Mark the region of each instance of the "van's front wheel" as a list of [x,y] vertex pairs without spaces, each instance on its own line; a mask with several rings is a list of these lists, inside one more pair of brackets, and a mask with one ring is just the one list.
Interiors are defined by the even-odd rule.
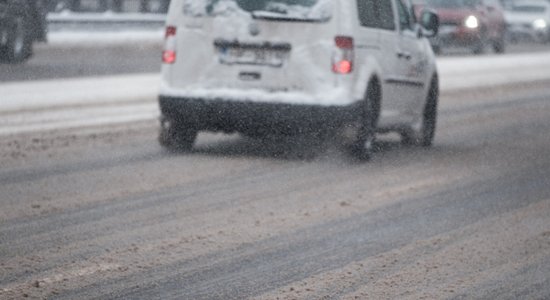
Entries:
[[438,95],[439,94],[437,77],[432,80],[425,106],[423,112],[422,118],[419,130],[412,129],[401,133],[402,139],[402,143],[406,145],[415,146],[430,147],[433,143],[435,135],[437,119]]
[[187,151],[191,150],[195,142],[196,138],[198,134],[198,130],[193,127],[174,120],[171,120],[163,117],[161,119],[161,123],[159,135],[158,140],[160,145],[165,148],[169,150],[176,151]]

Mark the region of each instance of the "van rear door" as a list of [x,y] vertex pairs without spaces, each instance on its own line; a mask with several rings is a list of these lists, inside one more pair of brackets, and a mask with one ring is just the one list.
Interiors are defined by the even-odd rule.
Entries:
[[171,82],[173,86],[189,89],[194,89],[263,90],[271,92],[295,92],[316,93],[320,87],[326,87],[334,75],[331,69],[331,57],[334,45],[334,30],[332,24],[332,0],[183,0],[180,13],[184,16],[174,20],[177,25],[176,41],[177,57],[173,63]]

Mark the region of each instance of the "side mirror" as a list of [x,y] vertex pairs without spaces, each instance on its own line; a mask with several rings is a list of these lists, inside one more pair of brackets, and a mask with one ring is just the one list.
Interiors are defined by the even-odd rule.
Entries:
[[436,36],[439,30],[439,19],[438,15],[432,10],[426,9],[422,11],[420,18],[420,25],[422,26],[423,30],[423,35],[427,37],[431,37]]

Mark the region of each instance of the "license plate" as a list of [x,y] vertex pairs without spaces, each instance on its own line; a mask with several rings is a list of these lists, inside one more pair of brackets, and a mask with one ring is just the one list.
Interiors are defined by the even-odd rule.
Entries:
[[266,49],[256,48],[247,48],[227,47],[223,47],[219,49],[219,59],[222,64],[235,64],[258,65],[266,65],[274,67],[281,67],[283,64],[285,55],[283,51],[270,50]]

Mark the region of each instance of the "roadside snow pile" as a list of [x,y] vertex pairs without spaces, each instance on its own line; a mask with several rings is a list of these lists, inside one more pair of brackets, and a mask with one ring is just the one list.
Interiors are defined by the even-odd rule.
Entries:
[[94,31],[86,32],[84,33],[80,31],[57,31],[48,33],[48,46],[53,47],[103,47],[117,45],[127,45],[162,44],[164,32],[163,30],[126,30],[121,32],[112,31],[108,32]]
[[47,16],[49,35],[59,31],[79,31],[84,33],[101,32],[107,33],[119,30],[160,30],[165,26],[166,14],[150,13],[137,13],[127,12],[121,13],[109,11],[101,13],[97,12],[72,12],[67,10],[57,13],[49,13]]
[[166,14],[148,13],[116,13],[111,11],[107,11],[102,13],[92,13],[72,12],[67,10],[57,13],[48,13],[47,18],[48,22],[111,22],[109,21],[118,22],[128,21],[137,22],[164,22],[166,18]]
[[82,128],[154,120],[159,114],[156,100],[159,78],[158,74],[146,74],[144,75],[133,75],[90,78],[36,81],[0,84],[0,94],[2,98],[0,105],[0,136],[20,133],[59,129]]
[[17,82],[0,84],[0,94],[2,98],[0,105],[0,113],[22,110],[30,110],[49,109],[62,106],[75,106],[108,105],[115,103],[128,102],[132,103],[139,102],[153,103],[156,98],[159,81],[159,74],[142,74],[140,75],[110,76],[72,79],[46,80],[27,82]]
[[[95,126],[105,126],[140,121],[154,121],[159,115],[158,106],[156,101],[160,82],[159,74],[132,75],[37,81],[10,83],[0,83],[0,116],[0,136],[21,133],[57,129],[80,128]],[[442,93],[510,84],[518,84],[546,80],[550,81],[550,53],[531,53],[529,54],[513,54],[502,56],[490,56],[441,58],[438,62]]]
[[441,91],[448,91],[496,86],[510,84],[517,84],[545,80],[550,80],[550,52],[542,52],[540,53],[529,53],[488,56],[445,58],[438,59],[438,68],[441,80]]

